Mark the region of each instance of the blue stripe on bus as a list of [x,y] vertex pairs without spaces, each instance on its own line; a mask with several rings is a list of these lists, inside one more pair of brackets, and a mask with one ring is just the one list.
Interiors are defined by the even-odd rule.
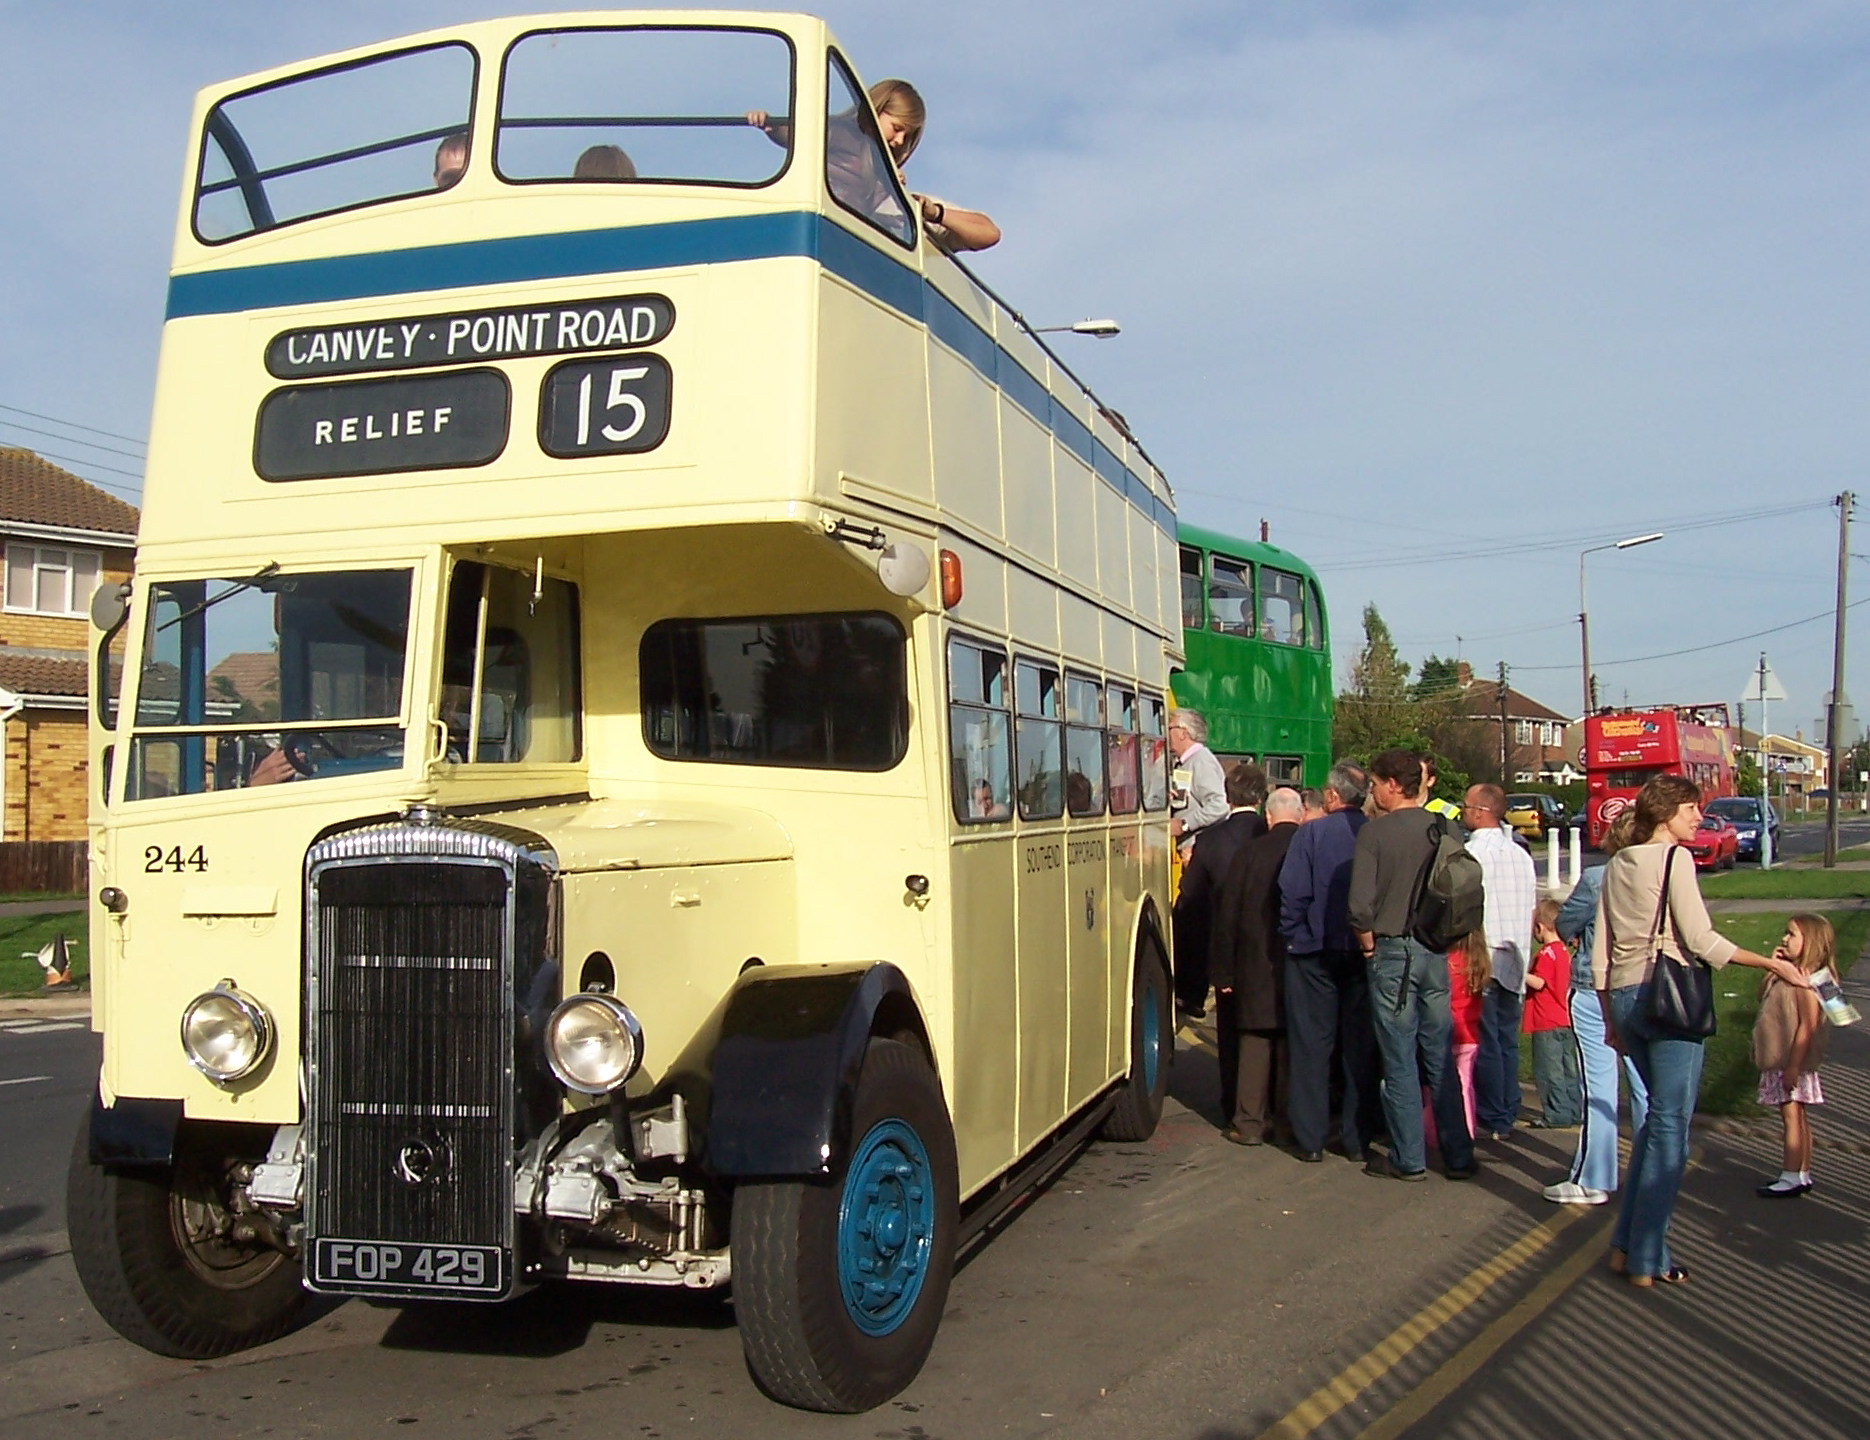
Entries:
[[1119,484],[1133,504],[1173,537],[1174,512],[979,324],[906,265],[813,212],[798,211],[484,240],[179,274],[170,278],[165,320],[458,288],[476,288],[580,276],[776,258],[809,258],[934,334],[1113,485]]

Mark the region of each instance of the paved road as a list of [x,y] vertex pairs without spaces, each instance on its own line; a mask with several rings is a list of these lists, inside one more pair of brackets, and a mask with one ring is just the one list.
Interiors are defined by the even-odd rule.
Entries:
[[[1826,827],[1821,821],[1782,824],[1778,853],[1787,857],[1823,854]],[[1840,814],[1839,835],[1839,849],[1870,843],[1870,816],[1857,815],[1848,817]]]
[[[9,1159],[4,1215],[19,1217],[0,1257],[0,1428],[13,1440],[112,1432],[133,1437],[370,1434],[443,1425],[461,1439],[604,1432],[638,1436],[887,1437],[1060,1436],[1236,1440],[1415,1433],[1561,1437],[1620,1430],[1584,1352],[1644,1321],[1626,1292],[1580,1270],[1601,1253],[1604,1211],[1556,1210],[1535,1195],[1569,1155],[1571,1136],[1527,1131],[1485,1150],[1480,1181],[1406,1186],[1367,1178],[1340,1158],[1307,1167],[1276,1151],[1232,1148],[1215,1133],[1212,1061],[1184,1047],[1166,1121],[1149,1144],[1093,1146],[956,1277],[942,1331],[924,1376],[896,1401],[864,1417],[822,1417],[783,1410],[760,1398],[745,1374],[728,1304],[699,1296],[658,1297],[594,1288],[553,1290],[497,1310],[344,1305],[269,1348],[199,1367],[151,1357],[114,1337],[83,1302],[57,1232],[63,1164],[96,1046],[88,1031],[0,1030],[0,1079],[47,1073],[52,1080],[0,1088],[0,1149]],[[1758,1331],[1752,1300],[1712,1284],[1692,1337],[1698,1358],[1736,1322]],[[1815,1229],[1814,1250],[1861,1243],[1870,1177],[1850,1188],[1839,1173],[1837,1218]],[[1705,1438],[1734,1432],[1709,1415],[1679,1424],[1644,1414],[1643,1433]],[[1694,1192],[1693,1265],[1704,1246],[1731,1243]],[[1836,1364],[1864,1349],[1863,1321],[1827,1335]],[[1866,1430],[1818,1426],[1796,1432],[1814,1440]],[[1772,1264],[1772,1244],[1749,1240],[1754,1267]],[[1578,1299],[1621,1309],[1567,1311]],[[1481,1365],[1496,1350],[1512,1364]]]

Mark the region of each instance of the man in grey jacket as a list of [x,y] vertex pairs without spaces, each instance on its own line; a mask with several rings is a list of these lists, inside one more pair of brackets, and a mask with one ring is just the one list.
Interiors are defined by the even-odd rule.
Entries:
[[1178,838],[1185,863],[1200,831],[1228,817],[1231,809],[1225,793],[1225,774],[1219,761],[1206,746],[1207,730],[1205,719],[1194,710],[1178,709],[1170,711],[1167,740],[1175,762],[1171,780],[1171,835]]

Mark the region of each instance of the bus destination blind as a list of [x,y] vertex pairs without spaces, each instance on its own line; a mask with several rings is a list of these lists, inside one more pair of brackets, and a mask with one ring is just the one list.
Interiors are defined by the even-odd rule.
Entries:
[[269,394],[261,404],[256,425],[254,460],[256,472],[266,481],[291,481],[478,466],[496,459],[505,448],[510,425],[511,389],[504,375],[492,368],[361,381],[283,387]]
[[300,379],[485,362],[506,359],[624,350],[656,344],[668,336],[676,320],[673,302],[660,294],[643,294],[556,305],[537,305],[456,312],[294,329],[277,334],[265,348],[265,368],[277,379]]

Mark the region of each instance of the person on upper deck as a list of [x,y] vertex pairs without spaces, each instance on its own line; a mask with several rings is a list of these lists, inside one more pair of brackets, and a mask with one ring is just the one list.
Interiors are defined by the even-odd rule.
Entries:
[[434,188],[438,190],[449,188],[459,180],[467,167],[469,156],[469,138],[466,131],[457,131],[444,137],[438,145],[435,156],[432,175]]
[[637,168],[628,153],[613,144],[592,145],[581,153],[575,164],[573,178],[579,181],[630,181],[638,178]]
[[[907,80],[887,79],[870,86],[868,94],[876,116],[879,134],[899,175],[919,143],[926,121],[926,107],[918,92]],[[952,206],[938,198],[910,192],[920,209],[926,233],[935,244],[948,251],[984,250],[998,243],[1002,232],[987,214]],[[748,111],[747,122],[765,131],[777,144],[790,144],[790,126],[773,120],[766,111]]]

